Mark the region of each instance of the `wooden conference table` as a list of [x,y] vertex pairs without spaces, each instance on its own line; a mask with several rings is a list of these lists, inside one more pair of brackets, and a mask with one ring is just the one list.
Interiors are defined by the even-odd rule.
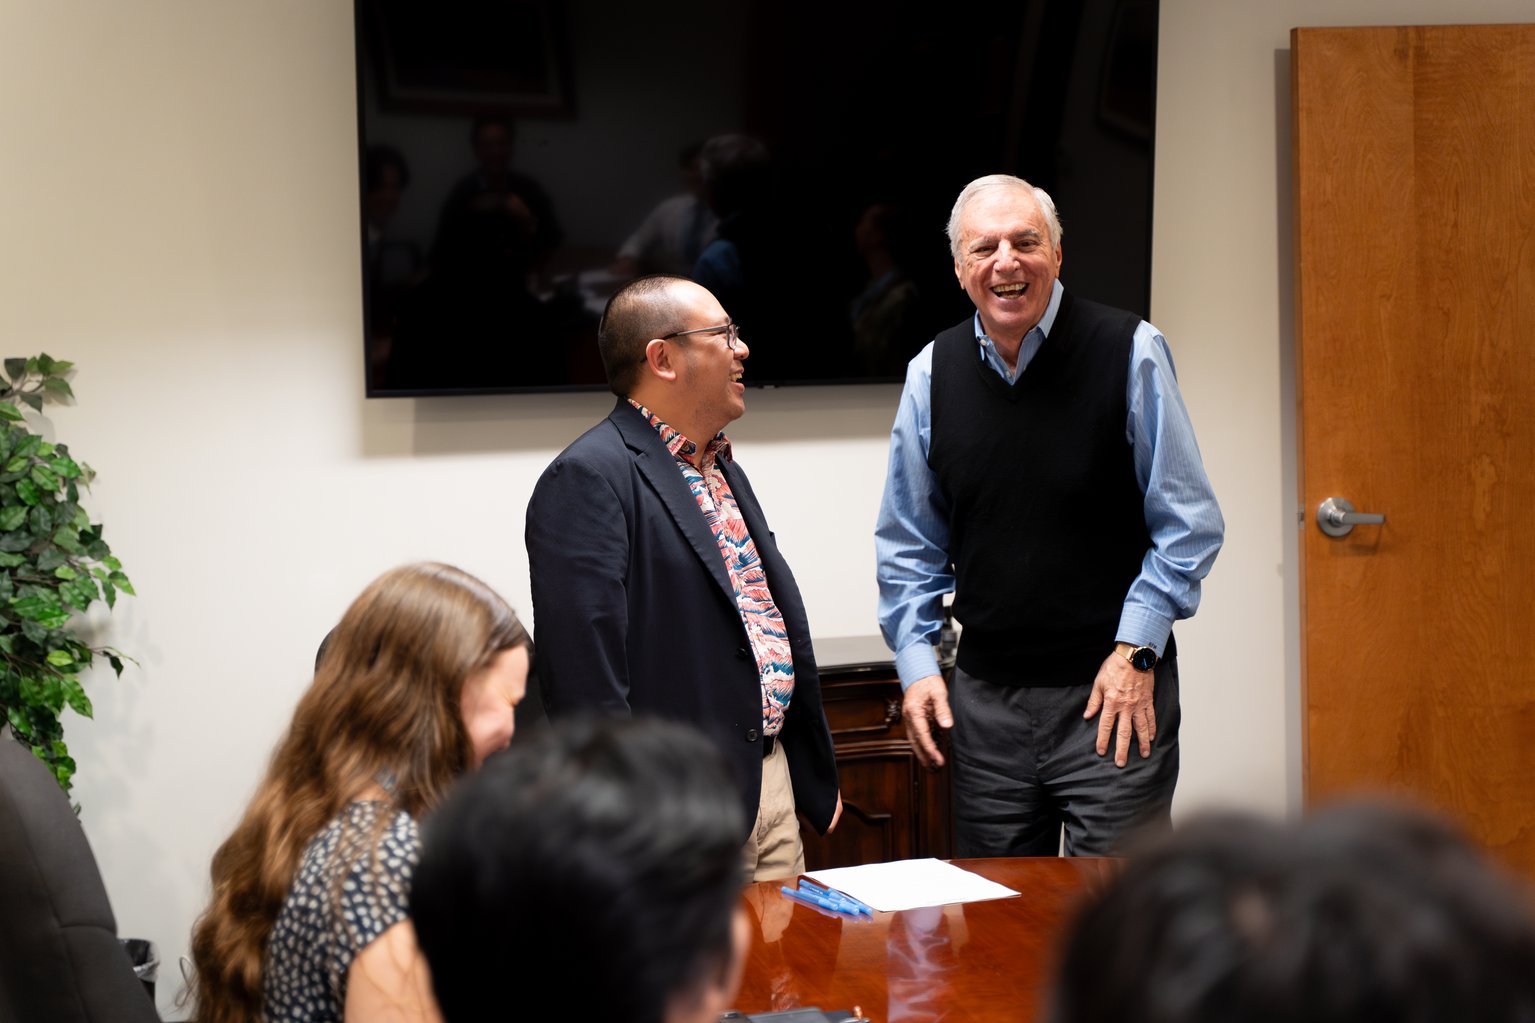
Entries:
[[753,943],[735,1008],[746,1014],[812,1006],[827,1010],[860,1008],[871,1023],[951,1023],[1033,1021],[1039,1018],[1054,968],[1057,940],[1082,896],[1101,887],[1118,870],[1118,860],[1091,858],[956,859],[951,862],[1021,893],[1019,897],[877,914],[872,920],[841,917],[785,898],[778,889],[792,880],[749,885],[745,898],[754,924]]

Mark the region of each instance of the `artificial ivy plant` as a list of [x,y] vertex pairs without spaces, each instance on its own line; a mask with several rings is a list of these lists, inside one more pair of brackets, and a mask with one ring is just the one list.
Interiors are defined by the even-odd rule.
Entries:
[[93,470],[73,458],[65,445],[49,443],[31,429],[20,405],[41,411],[45,402],[68,402],[74,397],[66,378],[74,364],[42,354],[32,358],[5,358],[0,386],[0,711],[18,739],[29,746],[68,793],[76,767],[63,737],[61,715],[66,707],[85,717],[92,717],[92,705],[79,678],[100,654],[120,677],[125,656],[115,648],[89,645],[72,627],[92,603],[100,599],[113,608],[118,594],[135,592],[103,537],[100,523],[92,523],[80,503],[80,488],[93,478]]

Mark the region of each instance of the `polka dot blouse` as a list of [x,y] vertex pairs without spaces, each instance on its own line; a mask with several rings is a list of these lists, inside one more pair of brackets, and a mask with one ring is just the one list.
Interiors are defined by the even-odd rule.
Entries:
[[[295,879],[270,935],[264,976],[264,1012],[267,1023],[324,1023],[343,1020],[348,970],[357,955],[392,926],[406,919],[409,885],[421,850],[417,823],[405,812],[396,812],[382,833],[376,858],[369,840],[381,814],[388,812],[388,803],[360,800],[349,805],[307,845]],[[336,881],[344,874],[338,895]]]

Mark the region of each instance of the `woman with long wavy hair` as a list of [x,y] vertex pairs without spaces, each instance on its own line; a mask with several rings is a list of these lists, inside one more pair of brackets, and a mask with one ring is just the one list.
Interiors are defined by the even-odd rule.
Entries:
[[191,991],[200,1023],[250,1023],[254,1021],[437,1020],[429,976],[406,912],[409,884],[420,849],[416,821],[440,801],[453,780],[511,741],[515,707],[525,690],[531,650],[529,636],[505,601],[481,581],[452,566],[424,562],[393,569],[369,584],[328,637],[314,675],[240,823],[212,859],[212,901],[194,928],[191,950],[197,973]]

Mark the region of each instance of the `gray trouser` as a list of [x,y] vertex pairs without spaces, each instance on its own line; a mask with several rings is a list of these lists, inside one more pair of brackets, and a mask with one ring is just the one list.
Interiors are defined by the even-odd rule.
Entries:
[[1064,827],[1066,855],[1112,855],[1120,853],[1123,839],[1142,828],[1167,827],[1178,774],[1180,714],[1176,658],[1168,658],[1156,666],[1154,701],[1156,733],[1149,759],[1140,757],[1138,739],[1132,738],[1126,767],[1115,767],[1113,738],[1105,757],[1095,751],[1099,717],[1082,719],[1092,685],[1015,687],[991,684],[955,669],[949,697],[955,720],[952,737],[956,857],[1057,855]]

